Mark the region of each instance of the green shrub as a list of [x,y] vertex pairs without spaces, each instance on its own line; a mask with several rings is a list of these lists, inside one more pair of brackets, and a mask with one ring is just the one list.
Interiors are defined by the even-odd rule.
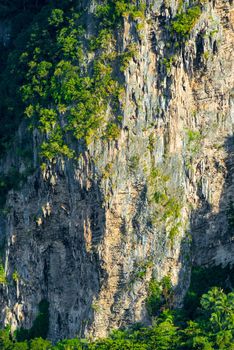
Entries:
[[148,195],[149,199],[152,204],[155,211],[152,217],[152,223],[154,224],[159,223],[163,224],[170,240],[172,244],[175,238],[179,233],[182,226],[182,222],[181,213],[183,206],[183,199],[179,187],[176,192],[169,184],[170,176],[166,174],[158,167],[153,167],[150,172],[148,179]]
[[30,350],[50,350],[52,349],[52,345],[50,341],[42,339],[43,338],[39,338],[31,340],[29,344],[30,346]]
[[118,125],[112,122],[109,122],[106,127],[105,133],[104,136],[107,140],[117,140],[119,138],[121,130],[120,129]]
[[163,61],[162,61],[166,69],[167,74],[169,74],[171,71],[172,65],[175,63],[176,59],[175,55],[171,56],[167,58],[164,58]]
[[109,162],[110,163],[107,163],[103,170],[102,175],[103,178],[106,179],[110,177],[112,172],[113,167],[113,163]]
[[[74,139],[81,140],[82,144],[87,145],[97,137],[105,134],[108,139],[117,139],[120,132],[117,126],[118,121],[115,115],[119,108],[119,98],[120,88],[118,70],[126,67],[136,52],[131,44],[123,55],[119,55],[115,49],[115,32],[116,26],[122,23],[122,17],[127,14],[134,18],[143,17],[145,6],[142,1],[112,0],[104,0],[102,4],[97,6],[95,16],[97,20],[95,24],[97,36],[87,39],[85,27],[82,16],[87,10],[84,5],[80,7],[79,12],[74,10],[73,2],[61,1],[44,5],[41,11],[16,38],[15,48],[9,56],[3,81],[1,88],[3,99],[7,103],[2,108],[7,116],[8,121],[12,120],[11,114],[22,116],[23,110],[31,129],[37,127],[43,136],[42,148],[40,154],[43,159],[50,161],[57,156],[72,158],[76,156],[71,146]],[[106,110],[109,110],[109,119],[115,121],[105,128]],[[8,137],[1,143],[7,147]],[[91,50],[91,54],[88,58],[87,49]],[[5,87],[6,81],[10,88]],[[16,122],[13,127],[17,128]],[[15,96],[17,91],[21,92]]]
[[154,151],[156,142],[155,138],[155,134],[152,132],[149,136],[148,143],[149,141],[148,147],[147,145],[148,150],[152,153]]
[[175,17],[171,24],[171,32],[176,34],[181,38],[187,38],[199,18],[201,14],[201,10],[200,6],[194,6],[190,8],[189,8],[184,12],[178,13]]
[[200,132],[199,131],[195,131],[188,129],[190,130],[187,130],[188,143],[191,144],[189,143],[200,141],[202,138],[202,136]]
[[[115,119],[114,115],[118,108],[119,83],[116,75],[113,71],[113,67],[119,67],[115,50],[114,29],[117,22],[121,22],[122,13],[119,6],[121,2],[109,1],[97,8],[96,36],[90,40],[86,37],[81,14],[87,10],[81,9],[78,14],[74,9],[72,3],[60,2],[56,8],[56,4],[44,6],[42,11],[23,34],[25,39],[18,42],[19,50],[12,51],[12,66],[8,67],[7,74],[9,78],[9,71],[14,71],[12,92],[13,94],[12,103],[15,99],[15,91],[20,91],[19,100],[20,113],[16,110],[15,106],[11,107],[17,115],[22,115],[23,107],[32,129],[37,127],[44,137],[40,154],[42,158],[50,160],[59,155],[73,159],[75,155],[70,145],[74,138],[88,144],[105,132],[104,118],[109,107],[111,119]],[[116,138],[119,131],[108,126],[107,131],[107,137]],[[89,61],[87,54],[88,46],[92,52],[93,58]],[[129,7],[129,2],[121,1]],[[11,90],[3,87],[3,92]]]
[[2,264],[0,264],[0,284],[5,284],[7,283],[6,276],[4,268]]
[[145,260],[147,261],[142,261],[136,264],[135,269],[133,276],[133,282],[138,279],[143,279],[146,275],[148,270],[153,267],[153,261],[150,259]]
[[[210,290],[200,298],[201,311],[202,317],[197,317],[194,321],[184,318],[183,326],[178,323],[176,315],[179,311],[175,311],[164,309],[159,315],[155,317],[152,326],[145,327],[140,324],[135,324],[128,328],[113,331],[108,338],[83,340],[76,339],[62,340],[53,346],[49,341],[39,338],[23,343],[16,342],[11,338],[10,328],[0,331],[0,346],[1,350],[134,350],[188,350],[192,349],[215,350],[233,350],[234,336],[233,332],[234,326],[233,322],[234,310],[234,293],[225,293],[217,287]],[[156,295],[161,294],[157,287],[153,289]],[[165,281],[167,288],[170,288],[170,282]]]
[[96,11],[96,15],[100,21],[103,27],[109,27],[113,28],[121,22],[122,17],[130,16],[134,19],[141,18],[142,20],[145,16],[145,11],[146,7],[144,2],[140,1],[139,2],[135,0],[131,1],[125,0],[104,0],[102,5],[98,5]]
[[157,315],[162,304],[162,293],[161,286],[159,282],[153,279],[150,281],[148,295],[146,302],[147,309],[150,316],[154,316]]
[[13,275],[12,273],[12,278],[14,282],[20,281],[19,280],[20,277],[17,271],[14,271]]
[[63,22],[64,18],[64,11],[61,9],[53,9],[51,15],[48,20],[48,21],[51,26],[55,26],[56,27],[58,26]]
[[106,28],[101,30],[100,31],[97,37],[92,37],[89,42],[89,47],[91,51],[103,49],[103,50],[107,50],[110,46],[113,41],[113,34],[111,30]]
[[224,269],[220,266],[208,267],[210,268],[195,267],[192,269],[190,286],[186,295],[184,302],[184,307],[189,317],[193,319],[196,315],[197,310],[199,305],[202,294],[206,293],[211,288],[217,286],[221,287],[225,292],[230,292],[233,287],[234,289],[234,269],[228,264]]
[[138,169],[139,165],[140,159],[139,155],[135,155],[129,158],[129,167],[131,171],[136,171]]
[[128,67],[130,62],[135,56],[136,59],[137,53],[137,49],[136,44],[132,43],[133,44],[128,45],[124,52],[120,55],[121,65],[120,69],[123,73]]
[[55,346],[54,345],[53,350],[83,350],[88,349],[85,344],[87,342],[77,339],[70,339],[68,340],[64,340],[60,342]]
[[150,316],[157,316],[162,309],[166,308],[171,307],[173,298],[173,293],[171,281],[169,277],[165,276],[160,282],[154,279],[151,280],[149,285],[148,296],[146,300],[146,305],[148,312]]
[[202,148],[202,141],[204,136],[199,132],[201,131],[196,131],[188,129],[186,132],[186,166],[189,168],[192,164],[195,156],[196,158],[198,154],[199,154]]
[[174,225],[170,228],[169,233],[169,237],[172,244],[174,243],[175,238],[179,235],[181,226],[182,226],[181,223],[182,222],[180,222],[173,224]]

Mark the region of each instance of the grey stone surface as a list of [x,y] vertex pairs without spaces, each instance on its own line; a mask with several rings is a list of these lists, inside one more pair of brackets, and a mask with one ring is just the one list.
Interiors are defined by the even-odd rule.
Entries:
[[[5,227],[7,241],[5,267],[9,284],[0,286],[1,322],[10,323],[13,329],[20,326],[30,327],[36,316],[38,303],[45,297],[50,303],[50,326],[49,337],[54,340],[79,335],[105,336],[111,329],[139,321],[149,322],[145,306],[148,284],[152,276],[159,279],[166,275],[170,275],[175,291],[175,304],[180,305],[189,283],[191,264],[205,265],[233,263],[234,243],[233,229],[228,218],[231,203],[234,199],[233,174],[233,117],[231,110],[233,95],[233,20],[229,2],[219,1],[206,3],[201,16],[184,48],[179,51],[169,71],[160,63],[168,51],[165,23],[176,10],[176,4],[173,0],[166,10],[159,1],[148,2],[147,18],[138,37],[135,33],[136,22],[125,19],[122,41],[124,46],[135,40],[138,52],[125,72],[125,95],[122,102],[123,126],[119,140],[110,142],[96,140],[80,158],[78,162],[59,160],[44,171],[39,170],[30,177],[22,190],[9,193],[6,206],[8,212]],[[166,208],[152,201],[153,193],[165,187],[169,199],[174,199],[181,205],[179,218],[172,222],[172,217],[164,218]],[[176,222],[179,228],[174,240],[170,236],[170,230]],[[12,282],[12,273],[16,270],[20,277],[17,283]],[[156,167],[161,174],[156,178],[152,178],[152,172]],[[138,278],[138,273],[144,266],[146,271],[144,277]],[[38,153],[38,146],[34,141],[34,153]],[[198,137],[191,141],[191,134]]]

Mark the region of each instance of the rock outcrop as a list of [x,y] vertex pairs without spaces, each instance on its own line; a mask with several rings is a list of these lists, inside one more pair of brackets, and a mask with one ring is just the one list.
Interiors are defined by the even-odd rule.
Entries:
[[[152,277],[159,280],[164,276],[170,276],[175,292],[175,304],[180,306],[189,283],[192,264],[205,265],[226,264],[234,262],[234,190],[233,175],[234,159],[233,124],[234,120],[233,81],[233,14],[230,2],[218,0],[203,4],[202,14],[193,28],[188,39],[171,57],[168,33],[165,29],[178,6],[175,2],[147,1],[146,19],[124,18],[124,27],[118,38],[123,51],[130,43],[135,42],[136,53],[124,72],[125,88],[121,103],[124,114],[120,138],[114,141],[95,140],[80,156],[78,161],[57,159],[54,163],[28,177],[27,182],[21,190],[9,192],[6,205],[7,213],[5,224],[1,226],[6,238],[5,269],[9,283],[0,287],[1,321],[12,326],[29,328],[36,316],[39,302],[43,299],[49,300],[50,322],[49,338],[56,340],[62,338],[89,335],[104,336],[112,329],[135,322],[149,322],[145,305],[149,282]],[[35,132],[33,137],[35,153],[39,146]],[[11,279],[15,270],[19,277],[15,282]]]

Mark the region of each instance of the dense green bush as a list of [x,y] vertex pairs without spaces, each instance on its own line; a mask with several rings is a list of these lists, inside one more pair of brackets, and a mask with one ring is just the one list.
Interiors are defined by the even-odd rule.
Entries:
[[173,291],[171,282],[169,277],[167,276],[166,276],[159,282],[154,279],[151,280],[149,285],[149,289],[148,296],[146,302],[147,309],[149,314],[152,316],[156,316],[160,313],[159,312],[166,308],[169,308],[172,303],[173,299]]
[[184,12],[183,11],[178,13],[175,17],[171,24],[171,31],[175,33],[181,38],[187,38],[197,21],[201,14],[201,10],[200,6],[196,5],[198,6],[193,6],[189,8]]
[[[0,56],[1,79],[0,90],[2,98],[0,104],[0,118],[5,121],[0,126],[0,146],[6,150],[24,114],[33,128],[37,127],[44,136],[41,152],[43,158],[50,160],[59,155],[71,158],[75,155],[71,146],[73,139],[81,140],[87,145],[96,137],[105,134],[107,114],[108,108],[108,119],[114,120],[119,109],[118,97],[120,89],[118,68],[120,72],[121,60],[125,68],[132,57],[132,51],[129,50],[119,58],[115,48],[115,30],[122,22],[122,17],[128,15],[136,18],[144,16],[145,7],[141,1],[117,0],[105,0],[96,10],[94,15],[95,35],[89,39],[86,34],[85,7],[74,0],[68,1],[38,1],[33,5],[28,1],[12,1],[5,1],[1,4],[3,11],[1,16],[5,20],[8,16],[23,15],[27,12],[28,20],[21,24],[21,18],[15,18],[13,28],[16,29],[18,23],[21,30],[14,30],[13,40],[9,49],[4,48]],[[111,133],[110,138],[116,139],[118,132],[115,128],[113,138]]]
[[120,130],[119,126],[115,123],[111,122],[109,122],[106,127],[106,128],[105,132],[104,137],[109,140],[114,140],[118,139],[120,134]]
[[217,266],[208,268],[196,267],[192,269],[191,280],[190,286],[185,298],[184,303],[184,308],[190,319],[194,319],[199,311],[200,297],[201,299],[202,294],[207,293],[210,288],[217,286],[221,288],[226,292],[230,292],[234,287],[234,270],[229,264],[224,268],[221,266]]

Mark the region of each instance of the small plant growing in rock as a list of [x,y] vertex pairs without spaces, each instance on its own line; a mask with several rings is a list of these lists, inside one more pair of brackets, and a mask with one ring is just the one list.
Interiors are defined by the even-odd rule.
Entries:
[[164,58],[163,61],[162,61],[166,69],[167,74],[170,74],[173,63],[174,63],[176,62],[176,58],[174,54],[173,56],[167,57],[169,58]]
[[4,268],[2,264],[0,264],[0,284],[5,284],[7,283],[6,276]]
[[94,312],[95,311],[96,313],[100,312],[101,309],[97,302],[93,302],[91,306]]
[[120,134],[121,131],[119,127],[116,123],[112,122],[109,122],[106,127],[105,134],[104,133],[104,138],[108,140],[117,140],[119,138]]
[[121,64],[120,70],[123,72],[127,69],[131,60],[135,57],[136,57],[137,53],[137,48],[136,44],[132,43],[133,44],[128,45],[124,53],[120,56]]
[[148,150],[152,153],[153,152],[155,148],[155,144],[156,142],[154,133],[152,132],[149,136],[148,143],[148,147],[147,145]]
[[199,151],[201,146],[201,142],[203,138],[202,133],[201,135],[200,131],[195,131],[190,129],[188,130],[187,131],[187,147],[190,154],[193,155],[197,154]]
[[129,160],[129,167],[131,171],[134,171],[138,169],[139,165],[140,158],[139,155],[136,155],[132,156]]
[[12,278],[14,282],[18,282],[20,277],[17,271],[15,270],[13,274],[12,273]]
[[113,163],[109,163],[111,162],[107,163],[102,173],[103,180],[104,179],[106,179],[110,177],[113,166]]
[[145,276],[148,270],[153,267],[153,261],[150,259],[144,262],[145,261],[143,261],[137,264],[136,268],[136,272],[134,274],[134,279],[143,279]]
[[203,54],[203,58],[205,61],[209,61],[208,60],[210,56],[210,55],[209,51],[205,51]]
[[169,237],[172,244],[173,244],[175,237],[178,236],[180,227],[181,227],[181,222],[178,223],[173,225],[169,232]]

